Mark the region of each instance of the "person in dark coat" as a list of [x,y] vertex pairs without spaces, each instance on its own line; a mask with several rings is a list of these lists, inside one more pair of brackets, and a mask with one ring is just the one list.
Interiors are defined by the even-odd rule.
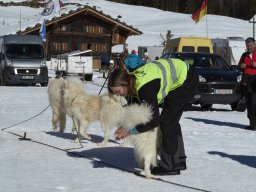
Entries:
[[102,53],[100,56],[101,64],[101,69],[104,71],[108,70],[110,64],[110,60],[109,56],[105,53]]

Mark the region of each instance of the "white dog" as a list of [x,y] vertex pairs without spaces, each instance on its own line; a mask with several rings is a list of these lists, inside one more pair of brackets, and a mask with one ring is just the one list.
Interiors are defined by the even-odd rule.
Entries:
[[63,78],[51,78],[49,81],[48,87],[48,91],[49,101],[53,112],[52,119],[52,125],[54,130],[57,130],[58,126],[60,127],[59,131],[62,132],[64,131],[66,123],[66,110],[64,107],[64,102],[63,97],[61,92],[61,88],[63,85]]
[[[119,96],[111,95],[99,95],[101,96],[87,94],[84,90],[83,86],[77,82],[72,80],[65,80],[62,78],[58,78],[60,79],[51,80],[49,84],[49,98],[53,111],[53,128],[55,128],[56,124],[54,120],[56,119],[55,114],[59,113],[63,115],[65,113],[72,118],[74,123],[74,127],[77,129],[78,137],[75,142],[80,141],[81,137],[91,140],[91,137],[87,134],[87,130],[90,124],[94,121],[100,120],[102,128],[104,132],[104,139],[99,145],[103,146],[107,144],[109,140],[111,128],[115,127],[119,125],[122,118],[123,111],[123,107],[126,103],[125,98]],[[50,90],[51,86],[55,88],[55,92],[60,92],[57,94],[51,94]],[[61,121],[65,118],[59,118],[60,124],[61,125],[65,124]],[[55,106],[55,102],[51,102],[53,100],[57,102]],[[60,115],[56,115],[58,117],[63,117]],[[60,127],[60,131],[64,131],[62,130]],[[57,97],[58,99],[54,98]]]
[[[157,155],[159,151],[160,142],[160,131],[158,127],[157,127],[152,130],[142,133],[131,135],[127,137],[131,142],[134,146],[135,157],[141,169],[142,168],[144,167],[145,175],[146,173],[146,178],[150,178],[152,177],[150,167],[152,164],[154,167],[157,166]],[[149,106],[145,104],[137,105],[139,104],[134,104],[127,106],[125,110],[124,116],[129,117],[122,120],[122,123],[121,127],[126,130],[128,130],[140,124],[145,124],[150,121],[150,120],[152,116],[152,112]]]

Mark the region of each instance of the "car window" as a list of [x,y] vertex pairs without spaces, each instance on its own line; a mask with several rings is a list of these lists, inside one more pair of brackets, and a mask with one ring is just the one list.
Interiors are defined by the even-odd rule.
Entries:
[[223,70],[230,70],[227,63],[226,63],[224,59],[218,56],[213,56],[215,57],[212,57],[213,64],[213,68]]
[[192,46],[183,46],[182,48],[182,52],[195,52],[195,48]]
[[198,48],[198,52],[209,53],[210,53],[210,51],[209,47],[205,47],[199,46]]
[[203,68],[211,68],[213,66],[213,62],[210,56],[199,56],[197,59],[196,64],[195,62],[196,67]]

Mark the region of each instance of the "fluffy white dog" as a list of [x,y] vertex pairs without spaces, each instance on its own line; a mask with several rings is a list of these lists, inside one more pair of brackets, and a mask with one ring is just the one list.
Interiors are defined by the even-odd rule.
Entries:
[[[64,114],[66,114],[72,118],[74,124],[73,127],[75,127],[77,131],[78,135],[76,142],[80,141],[81,137],[91,140],[91,137],[87,134],[87,130],[90,124],[94,121],[100,120],[101,126],[104,132],[104,140],[98,144],[103,146],[107,144],[109,140],[110,136],[110,132],[111,128],[116,127],[120,124],[121,119],[123,119],[123,106],[126,102],[125,98],[119,96],[111,95],[99,95],[101,96],[87,94],[84,90],[84,88],[81,84],[71,79],[66,80],[62,78],[57,79],[50,80],[48,92],[49,94],[49,98],[53,111],[53,128],[56,128],[56,118],[60,123],[60,131],[64,130],[63,126],[64,122]],[[58,92],[53,94],[52,95],[51,91]]]
[[64,106],[63,93],[61,93],[61,88],[63,85],[64,78],[52,78],[49,80],[48,87],[48,95],[50,104],[53,112],[52,119],[52,125],[54,130],[57,130],[59,125],[60,128],[59,131],[62,132],[64,131],[66,123],[66,110]]
[[[135,157],[141,169],[142,168],[144,167],[145,175],[146,173],[146,178],[150,178],[152,177],[150,167],[152,164],[154,167],[157,166],[157,155],[159,151],[160,142],[160,131],[158,127],[157,127],[152,130],[142,133],[131,135],[127,137],[131,142],[134,146]],[[140,124],[145,124],[151,120],[152,114],[151,108],[148,105],[144,104],[138,105],[140,104],[133,104],[128,106],[127,106],[125,110],[124,117],[126,116],[127,117],[122,120],[122,124],[121,127],[126,130],[128,130]]]

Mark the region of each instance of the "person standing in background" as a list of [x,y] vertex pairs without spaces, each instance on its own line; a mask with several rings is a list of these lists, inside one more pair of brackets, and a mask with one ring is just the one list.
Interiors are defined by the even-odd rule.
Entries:
[[256,48],[255,39],[251,37],[250,37],[245,40],[247,51],[244,53],[242,55],[238,65],[243,72],[243,74],[241,82],[241,89],[246,101],[247,112],[247,116],[249,120],[249,124],[250,125],[245,128],[251,130],[256,130]]
[[131,72],[137,69],[141,66],[142,66],[142,59],[141,61],[140,57],[138,57],[135,50],[132,50],[131,55],[130,53],[126,59],[125,58],[125,62],[124,62],[126,67],[129,72]]
[[143,58],[142,57],[143,65],[147,63],[151,62],[151,58],[150,60],[148,52],[145,52]]

